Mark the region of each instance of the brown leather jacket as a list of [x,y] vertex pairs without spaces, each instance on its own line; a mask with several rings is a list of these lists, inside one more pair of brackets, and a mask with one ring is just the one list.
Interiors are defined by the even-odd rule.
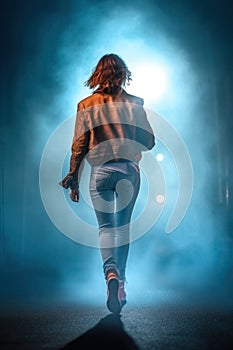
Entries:
[[59,183],[65,188],[78,188],[78,184],[80,177],[80,168],[85,157],[91,165],[100,165],[110,161],[115,161],[122,159],[134,161],[138,162],[141,158],[141,152],[151,149],[155,144],[155,138],[151,127],[147,119],[145,111],[143,107],[144,100],[140,98],[129,94],[122,88],[115,96],[98,92],[98,91],[78,103],[77,114],[74,135],[72,145],[72,154],[70,160],[70,171],[64,179]]

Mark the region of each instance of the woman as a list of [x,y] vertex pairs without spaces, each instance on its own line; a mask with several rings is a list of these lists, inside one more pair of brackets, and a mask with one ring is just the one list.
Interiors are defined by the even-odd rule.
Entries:
[[128,94],[122,87],[130,83],[131,74],[124,61],[116,54],[107,54],[102,57],[85,85],[95,90],[91,95],[79,102],[76,120],[70,163],[70,171],[60,184],[65,188],[70,188],[70,199],[75,202],[79,202],[79,184],[81,173],[82,163],[85,157],[91,165],[90,192],[99,228],[99,235],[100,249],[103,261],[103,268],[107,286],[107,307],[111,312],[119,313],[126,302],[126,294],[124,288],[124,284],[126,280],[125,272],[130,240],[129,231],[130,222],[135,202],[138,195],[140,184],[140,173],[138,164],[141,158],[141,152],[151,149],[155,144],[153,132],[148,122],[143,106],[143,99]]

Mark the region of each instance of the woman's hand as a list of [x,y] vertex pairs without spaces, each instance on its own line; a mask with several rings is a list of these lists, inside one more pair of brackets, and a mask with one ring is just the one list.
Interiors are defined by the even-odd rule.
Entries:
[[79,190],[77,189],[73,190],[72,188],[70,191],[70,194],[69,194],[72,201],[77,202],[79,202]]

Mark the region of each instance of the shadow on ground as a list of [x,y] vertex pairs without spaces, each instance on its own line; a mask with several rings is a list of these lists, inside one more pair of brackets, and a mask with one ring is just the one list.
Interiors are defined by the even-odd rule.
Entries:
[[102,350],[117,349],[125,350],[123,349],[132,350],[139,350],[133,339],[127,334],[124,328],[123,324],[119,315],[111,314],[101,319],[97,325],[80,336],[76,339],[64,346],[61,350],[72,350],[76,349],[80,350],[85,349],[85,350],[94,347]]

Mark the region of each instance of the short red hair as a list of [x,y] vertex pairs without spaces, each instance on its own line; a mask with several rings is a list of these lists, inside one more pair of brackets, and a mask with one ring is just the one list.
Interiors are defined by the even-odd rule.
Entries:
[[106,54],[100,59],[88,80],[86,81],[85,85],[92,89],[95,88],[103,92],[112,93],[122,86],[125,86],[126,82],[129,85],[131,79],[131,73],[125,63],[118,55],[114,54]]

